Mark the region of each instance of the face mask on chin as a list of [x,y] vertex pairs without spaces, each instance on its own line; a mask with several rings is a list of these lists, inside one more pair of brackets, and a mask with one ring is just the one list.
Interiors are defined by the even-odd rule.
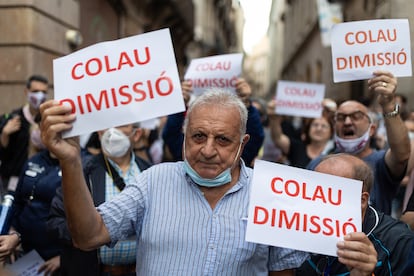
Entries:
[[35,109],[39,109],[40,105],[46,100],[46,96],[44,92],[40,91],[37,91],[33,92],[29,92],[27,96],[28,101],[31,107]]
[[334,137],[335,143],[340,152],[348,153],[353,154],[357,154],[361,152],[365,147],[369,141],[370,138],[369,133],[371,128],[371,124],[367,130],[361,137],[353,139],[343,139],[339,137],[335,134]]
[[[237,157],[239,154],[241,147],[241,142],[240,144],[237,153],[234,160],[233,159],[232,165],[217,176],[214,178],[210,179],[201,177],[190,165],[185,156],[184,163],[184,169],[187,175],[196,183],[201,186],[206,187],[216,187],[224,185],[231,182],[232,178],[231,174],[231,170]],[[185,149],[184,151],[184,157],[185,155]],[[184,140],[184,144],[185,146],[185,142]]]
[[131,146],[130,138],[121,131],[115,128],[108,128],[110,129],[106,130],[102,136],[101,140],[101,144],[102,148],[106,154],[111,157],[118,158],[123,156],[127,153]]
[[231,176],[231,170],[232,169],[228,168],[221,173],[219,175],[212,179],[204,178],[199,175],[190,165],[187,160],[186,158],[184,161],[184,167],[185,171],[194,182],[201,186],[206,187],[216,187],[221,186],[230,182],[231,182],[232,177]]

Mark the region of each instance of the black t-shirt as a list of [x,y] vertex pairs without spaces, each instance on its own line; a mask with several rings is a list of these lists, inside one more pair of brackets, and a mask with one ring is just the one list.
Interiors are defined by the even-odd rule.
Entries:
[[312,159],[308,156],[305,143],[300,140],[296,139],[290,139],[290,145],[289,152],[287,156],[288,159],[291,166],[302,168],[306,168],[306,167],[311,160]]

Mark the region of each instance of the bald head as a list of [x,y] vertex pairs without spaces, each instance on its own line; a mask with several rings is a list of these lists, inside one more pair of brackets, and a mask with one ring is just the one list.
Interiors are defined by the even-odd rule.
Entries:
[[337,110],[338,112],[342,112],[349,113],[350,111],[352,112],[358,110],[363,112],[367,114],[369,110],[368,109],[365,105],[357,101],[351,100],[347,101],[346,101],[339,105],[338,109]]
[[370,192],[373,184],[373,175],[372,170],[367,163],[366,163],[361,159],[353,155],[348,154],[344,153],[338,153],[325,156],[320,163],[316,166],[315,171],[328,174],[359,180],[363,182],[363,192]]

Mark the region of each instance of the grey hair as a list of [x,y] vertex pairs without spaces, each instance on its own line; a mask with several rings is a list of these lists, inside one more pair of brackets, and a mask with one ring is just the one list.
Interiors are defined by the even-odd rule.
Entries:
[[353,167],[354,171],[354,177],[352,178],[359,180],[363,182],[363,191],[370,193],[372,189],[374,181],[374,177],[373,172],[371,168],[366,162],[362,160],[364,163],[363,167],[356,164],[355,163]]
[[240,117],[240,134],[241,140],[246,132],[246,128],[248,113],[246,106],[236,94],[229,91],[216,88],[212,88],[207,90],[193,101],[187,111],[187,115],[184,122],[183,129],[185,133],[188,126],[189,117],[194,109],[201,106],[208,105],[213,105],[220,106],[224,108],[232,108],[234,107],[238,109]]

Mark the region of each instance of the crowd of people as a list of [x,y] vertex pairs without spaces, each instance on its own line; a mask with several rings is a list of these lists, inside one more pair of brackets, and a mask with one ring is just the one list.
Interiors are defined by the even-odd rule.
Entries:
[[[181,85],[186,111],[155,119],[157,123],[150,129],[138,122],[97,131],[82,137],[62,138],[61,133],[71,128],[76,117],[68,107],[46,99],[48,94],[48,80],[39,74],[29,77],[25,90],[27,104],[0,117],[0,193],[14,195],[13,212],[9,233],[0,236],[0,261],[5,267],[35,249],[45,261],[38,270],[48,275],[348,275],[408,275],[414,272],[414,160],[414,118],[403,95],[397,93],[397,79],[391,72],[377,71],[369,81],[370,100],[351,100],[337,102],[329,98],[323,100],[321,114],[318,118],[295,118],[278,114],[276,100],[253,99],[251,87],[245,79],[239,78],[236,83],[236,94],[211,87],[198,97],[193,96],[191,82],[183,81]],[[362,181],[361,201],[362,231],[349,233],[337,245],[337,257],[274,246],[247,242],[245,238],[247,218],[254,166],[256,159],[261,159]]]

